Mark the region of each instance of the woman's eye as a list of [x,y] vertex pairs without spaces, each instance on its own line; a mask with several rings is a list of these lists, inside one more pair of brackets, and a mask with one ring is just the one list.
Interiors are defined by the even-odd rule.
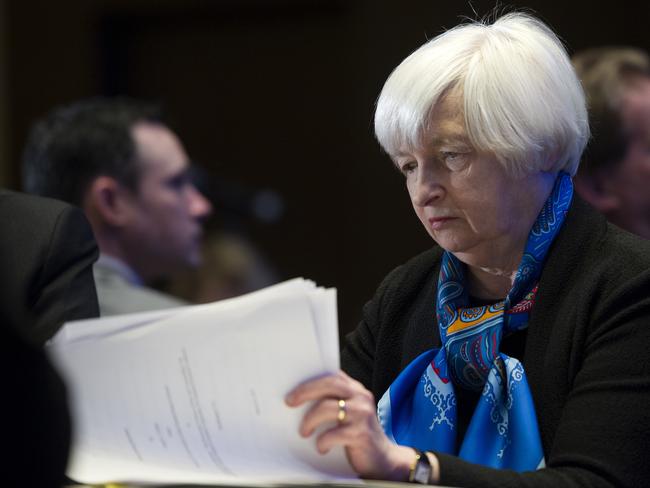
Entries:
[[467,153],[448,151],[441,152],[441,157],[446,166],[451,170],[454,171],[462,169],[465,166]]
[[409,162],[404,164],[400,167],[401,171],[404,175],[408,175],[414,172],[418,165],[414,162]]

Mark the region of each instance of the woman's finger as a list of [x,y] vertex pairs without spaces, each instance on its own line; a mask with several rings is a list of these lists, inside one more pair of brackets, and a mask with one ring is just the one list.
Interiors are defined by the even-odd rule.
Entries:
[[300,384],[285,397],[286,403],[291,406],[297,406],[309,401],[326,398],[345,399],[353,396],[355,392],[359,390],[359,383],[343,373],[343,372],[329,375]]
[[324,454],[328,452],[335,446],[341,446],[345,447],[350,445],[354,442],[355,438],[359,431],[358,427],[352,424],[341,424],[321,432],[316,440],[316,447],[319,453]]
[[352,400],[348,400],[328,398],[316,403],[309,409],[303,418],[299,429],[300,434],[306,437],[310,436],[321,424],[335,422],[340,425],[352,422],[353,415],[351,414]]

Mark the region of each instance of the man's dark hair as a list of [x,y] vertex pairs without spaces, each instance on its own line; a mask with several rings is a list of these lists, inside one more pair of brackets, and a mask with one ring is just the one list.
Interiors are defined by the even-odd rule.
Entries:
[[139,179],[139,169],[136,159],[136,148],[131,132],[133,125],[140,122],[162,123],[160,108],[156,105],[127,98],[92,98],[57,108],[35,124],[30,131],[23,155],[23,186],[28,192],[62,200],[80,206],[88,185],[96,178],[103,175],[112,177],[136,192]]

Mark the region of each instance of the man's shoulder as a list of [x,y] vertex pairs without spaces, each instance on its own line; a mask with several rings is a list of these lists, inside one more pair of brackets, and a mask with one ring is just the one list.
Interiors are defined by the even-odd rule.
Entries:
[[0,216],[3,238],[0,242],[0,250],[5,261],[17,259],[24,265],[34,261],[43,264],[48,257],[57,258],[96,252],[96,244],[89,224],[82,210],[58,200],[5,190],[0,190]]
[[101,317],[102,316],[158,310],[187,305],[184,301],[151,288],[130,283],[114,270],[96,264],[94,268],[94,274]]
[[76,208],[65,202],[50,198],[2,189],[0,191],[0,212],[7,213],[5,212],[19,213],[33,219],[45,220],[53,216],[55,216],[66,210]]
[[45,259],[49,256],[59,257],[72,255],[76,253],[84,254],[96,248],[92,232],[85,216],[81,210],[64,202],[53,199],[1,189],[0,194],[0,216],[3,238],[0,242],[0,248],[5,262],[16,259],[24,265],[36,262],[43,264]]
[[63,322],[97,315],[97,304],[91,271],[91,267],[97,256],[97,247],[90,227],[81,210],[56,200],[4,190],[0,190],[0,218],[2,234],[0,241],[0,262],[5,282],[11,284],[2,295],[2,306],[12,317],[17,326],[25,329],[31,340],[42,343],[54,333]]

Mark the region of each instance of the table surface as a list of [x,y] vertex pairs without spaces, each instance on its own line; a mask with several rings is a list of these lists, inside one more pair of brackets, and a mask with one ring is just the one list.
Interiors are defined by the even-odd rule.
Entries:
[[318,488],[402,488],[410,487],[413,488],[414,485],[410,483],[381,481],[373,480],[360,480],[360,483],[317,482],[313,483],[260,483],[205,485],[189,485],[185,484],[165,485],[142,485],[120,484],[88,485],[68,485],[64,488],[153,488],[157,487],[174,488],[203,488],[210,486],[221,488],[297,488],[301,487]]

